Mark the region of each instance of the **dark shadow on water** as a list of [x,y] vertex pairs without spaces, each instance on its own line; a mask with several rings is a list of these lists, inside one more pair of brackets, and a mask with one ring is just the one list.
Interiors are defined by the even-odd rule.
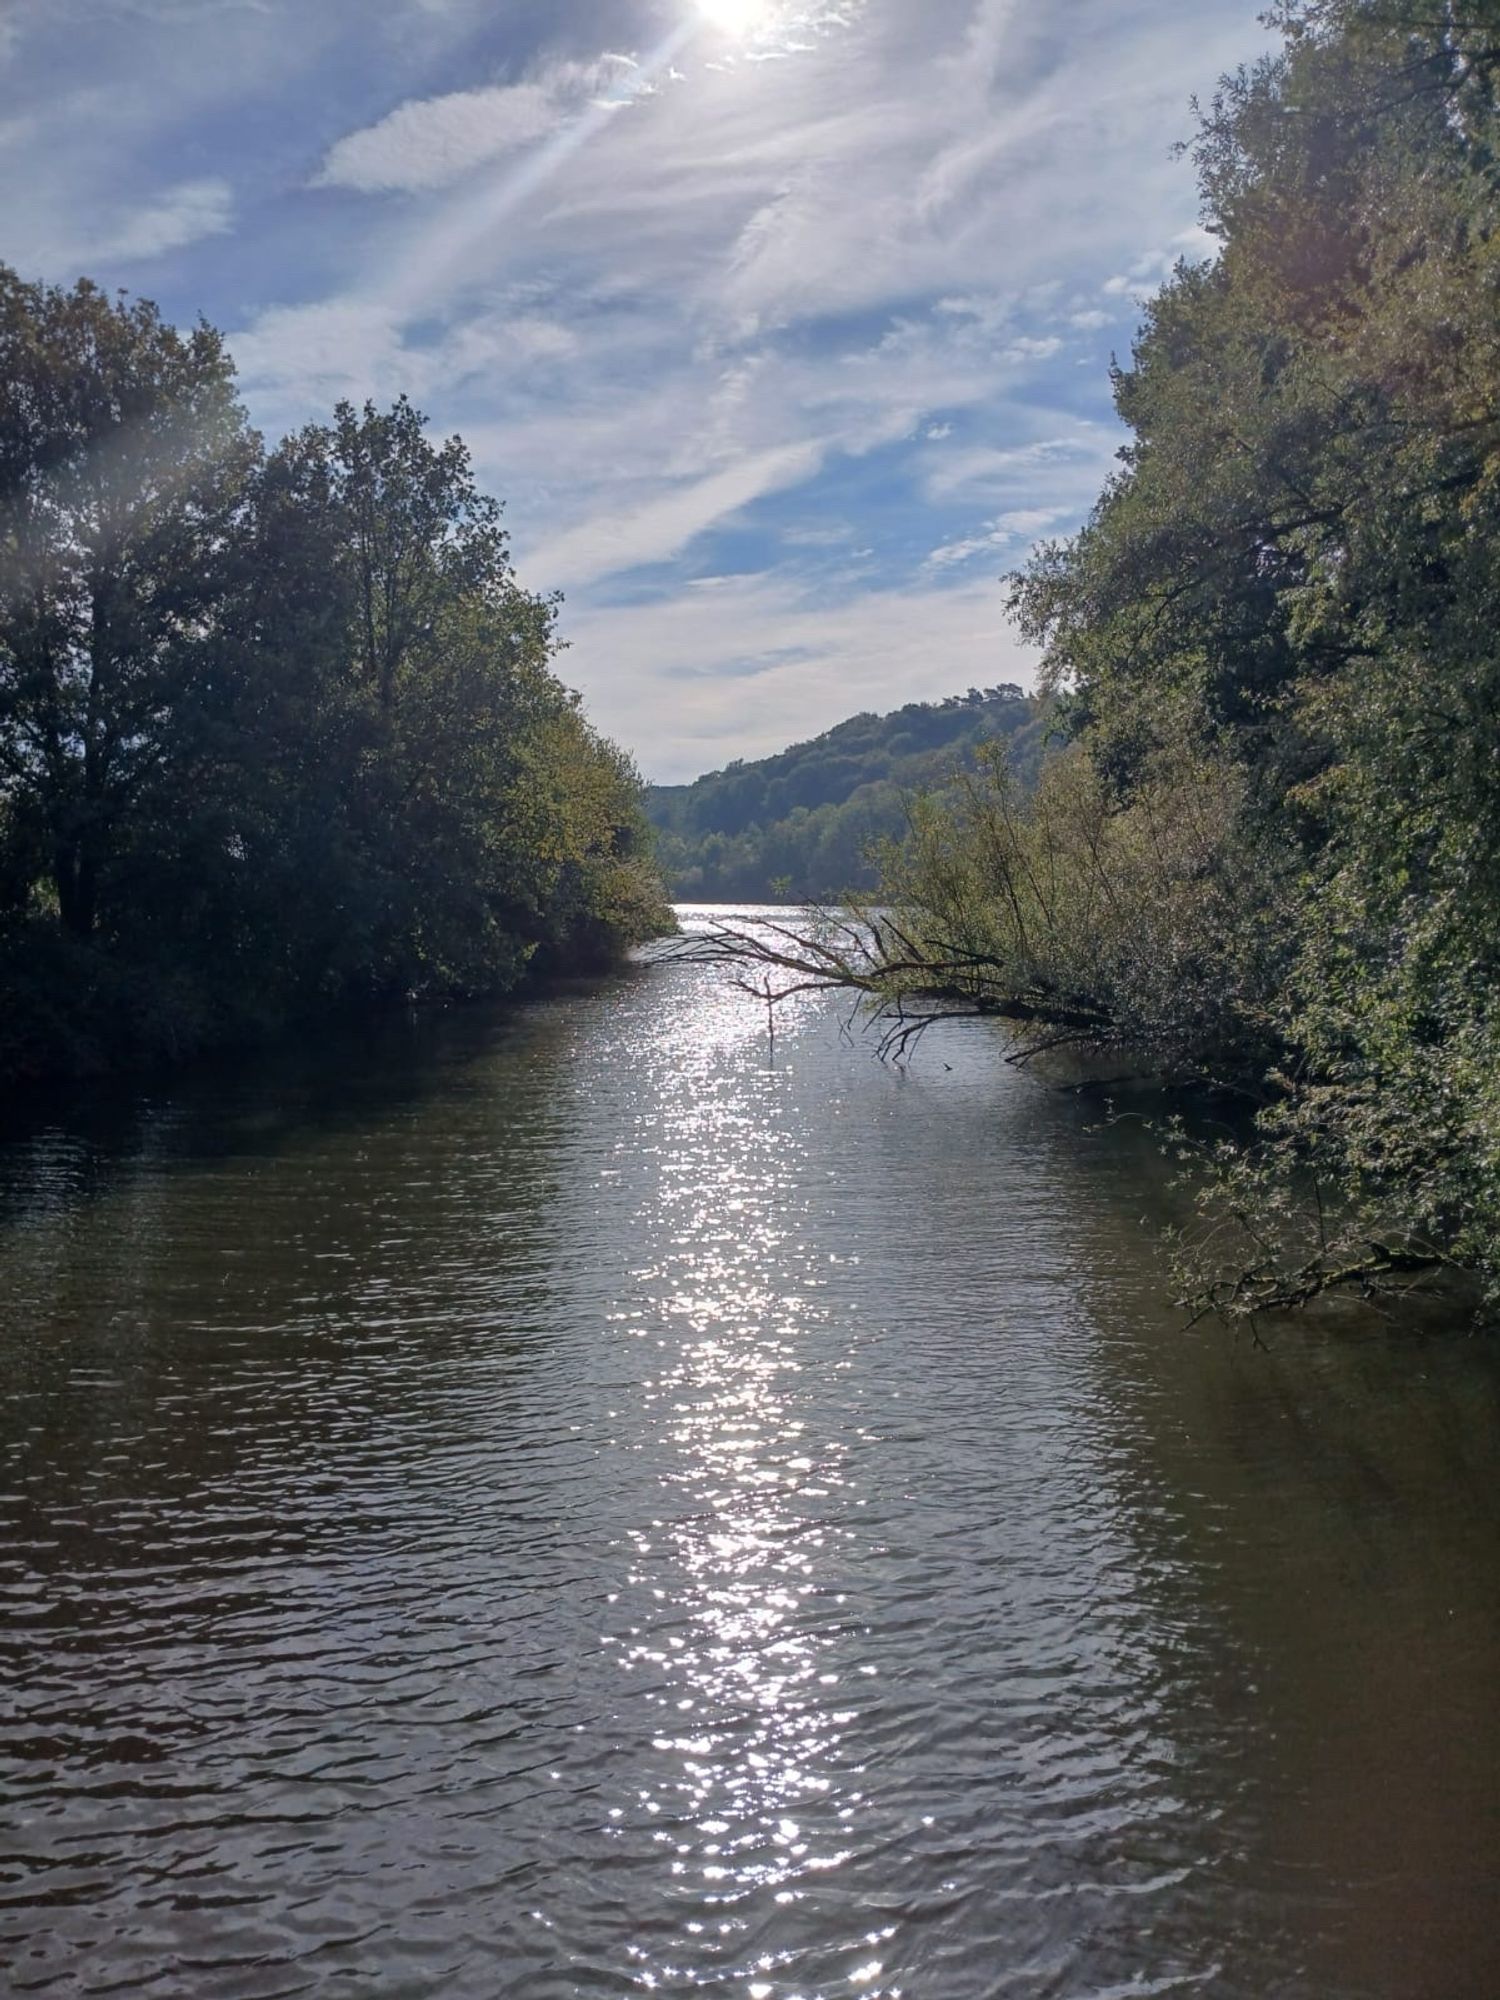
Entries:
[[[597,993],[608,979],[557,980],[519,1000],[433,1003],[325,1018],[254,1049],[213,1053],[159,1078],[107,1078],[0,1106],[0,1230],[101,1199],[123,1175],[143,1170],[158,1173],[234,1157],[272,1157],[312,1135],[347,1131],[468,1086],[478,1065],[566,999]],[[629,965],[610,977],[619,982],[645,977],[645,968]]]

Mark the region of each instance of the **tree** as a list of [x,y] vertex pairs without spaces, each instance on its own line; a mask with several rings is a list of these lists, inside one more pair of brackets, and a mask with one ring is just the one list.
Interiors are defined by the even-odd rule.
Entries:
[[52,897],[66,931],[85,940],[117,918],[121,867],[159,809],[180,716],[215,673],[218,624],[228,585],[228,555],[259,446],[233,393],[232,369],[218,334],[203,324],[182,335],[145,302],[112,301],[86,280],[67,290],[27,283],[0,267],[0,767],[7,901],[24,903],[38,885]]
[[601,963],[671,923],[651,870],[635,772],[587,726],[555,672],[557,600],[523,591],[510,565],[497,504],[478,490],[462,440],[435,443],[405,398],[387,412],[343,406],[265,455],[234,398],[231,362],[211,328],[178,334],[147,303],[112,302],[90,284],[52,291],[0,275],[0,1078],[97,1068],[239,1039],[320,1006],[426,993],[504,993],[535,968]]
[[[1259,885],[1231,921],[1279,933],[1284,964],[1274,992],[1282,1054],[1258,1146],[1235,1154],[1219,1187],[1259,1248],[1252,1302],[1276,1295],[1264,1243],[1285,1238],[1285,1191],[1300,1173],[1323,1181],[1348,1238],[1474,1265],[1500,1290],[1500,1017],[1500,664],[1495,556],[1500,517],[1500,197],[1494,175],[1500,48],[1488,10],[1333,0],[1282,9],[1283,54],[1225,83],[1204,121],[1196,149],[1208,222],[1223,244],[1213,267],[1180,271],[1154,303],[1116,397],[1135,440],[1081,537],[1047,552],[1016,589],[1023,620],[1048,645],[1053,679],[1070,690],[1084,744],[1127,797],[1144,760],[1173,730],[1231,757],[1246,776],[1246,806],[1234,840],[1260,854]],[[1371,1270],[1319,1213],[1318,1236],[1290,1291],[1310,1296],[1327,1275]]]
[[1142,1067],[1234,1084],[1263,1105],[1253,1139],[1219,1148],[1207,1202],[1234,1229],[1245,1265],[1210,1295],[1243,1311],[1426,1265],[1462,1265],[1500,1308],[1500,256],[1500,44],[1493,7],[1403,0],[1321,0],[1281,8],[1282,52],[1226,81],[1202,121],[1195,150],[1214,261],[1178,269],[1151,304],[1114,394],[1131,439],[1081,533],[1044,549],[1014,585],[1013,606],[1045,660],[1075,745],[1029,808],[1003,792],[924,819],[886,884],[897,918],[852,967],[880,1005],[938,988],[1021,1022],[1033,1045],[1059,1032],[1134,1050]]
[[467,449],[457,436],[437,446],[426,437],[423,417],[403,395],[387,413],[367,402],[360,413],[348,401],[338,404],[332,426],[309,428],[299,442],[322,468],[326,501],[337,519],[356,608],[355,642],[360,671],[386,713],[396,705],[402,669],[415,649],[430,638],[443,606],[457,598],[506,596],[514,590],[498,503],[477,489]]
[[535,945],[535,897],[522,885],[534,858],[501,832],[514,815],[514,789],[527,781],[528,747],[570,701],[549,666],[556,647],[556,601],[525,592],[514,577],[496,503],[478,491],[463,441],[431,442],[421,414],[403,397],[389,412],[340,404],[330,426],[309,426],[272,456],[267,502],[308,518],[300,546],[315,551],[329,621],[310,648],[306,628],[292,638],[291,659],[322,658],[318,711],[335,726],[321,738],[333,761],[314,779],[328,826],[338,831],[338,866],[328,885],[338,907],[357,912],[361,977],[378,990],[404,991],[445,983],[472,990],[517,971]]

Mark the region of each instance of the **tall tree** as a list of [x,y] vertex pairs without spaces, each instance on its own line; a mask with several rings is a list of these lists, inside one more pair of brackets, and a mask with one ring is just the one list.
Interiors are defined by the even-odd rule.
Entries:
[[457,436],[435,445],[427,436],[423,417],[404,395],[387,411],[339,403],[331,426],[310,428],[301,440],[326,469],[328,499],[340,522],[357,611],[356,642],[361,671],[385,712],[395,708],[403,665],[433,634],[442,607],[459,597],[506,595],[514,590],[498,503],[477,489],[467,448]]
[[204,324],[183,335],[146,302],[112,300],[86,280],[67,290],[28,283],[0,267],[0,789],[5,815],[5,869],[12,902],[43,884],[69,933],[85,939],[110,920],[118,867],[171,760],[173,727],[214,667],[218,620],[228,585],[228,555],[259,446],[234,395],[232,369],[219,335]]
[[[306,551],[314,548],[317,577],[295,597],[328,609],[321,715],[336,719],[346,768],[330,767],[322,777],[324,825],[340,829],[340,906],[359,913],[369,980],[403,990],[445,979],[479,987],[526,956],[530,895],[519,886],[536,858],[500,834],[523,774],[527,741],[569,699],[552,673],[556,603],[523,590],[513,574],[497,503],[479,491],[462,440],[432,441],[420,413],[403,397],[389,411],[340,404],[330,425],[310,425],[272,456],[265,493],[274,507],[306,513],[307,529],[290,554],[307,578]],[[314,652],[305,620],[293,640],[291,658],[305,663]],[[286,607],[260,593],[271,618],[284,621]]]
[[1495,637],[1500,611],[1500,30],[1493,7],[1403,0],[1318,0],[1279,9],[1284,51],[1225,83],[1204,120],[1196,148],[1207,222],[1222,244],[1212,267],[1180,271],[1153,303],[1116,397],[1134,440],[1081,537],[1047,552],[1018,587],[1017,604],[1071,698],[1087,749],[1126,797],[1175,733],[1243,772],[1245,805],[1231,841],[1261,856],[1229,921],[1278,941],[1275,982],[1250,998],[1274,1013],[1284,1059],[1253,1171],[1240,1159],[1236,1196],[1276,1205],[1294,1167],[1323,1175],[1356,1235],[1398,1233],[1483,1270],[1500,1296],[1500,652]]
[[231,362],[211,328],[178,333],[149,304],[112,300],[88,283],[60,292],[0,272],[0,1078],[164,1055],[262,1030],[318,1005],[430,992],[505,992],[533,966],[602,961],[665,920],[644,854],[637,779],[587,727],[555,673],[556,601],[522,589],[510,565],[497,504],[479,491],[462,441],[432,442],[412,405],[339,409],[264,455],[235,398]]

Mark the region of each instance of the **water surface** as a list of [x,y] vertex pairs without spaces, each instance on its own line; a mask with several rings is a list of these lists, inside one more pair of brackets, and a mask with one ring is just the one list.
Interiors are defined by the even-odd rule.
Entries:
[[429,1015],[58,1121],[0,1149],[0,1956],[7,1993],[483,1999],[705,1993],[759,2000],[985,2000],[1170,1994],[1479,2000],[1500,1992],[1500,1403],[1493,1350],[1433,1327],[1347,1318],[1276,1334],[1268,1354],[1173,1312],[1153,1242],[1169,1203],[1154,1143],[1014,1074],[985,1026],[955,1023],[900,1072],[840,1035],[840,1007],[811,999],[783,1018],[771,1060],[762,1008],[709,969],[657,964],[510,1015]]

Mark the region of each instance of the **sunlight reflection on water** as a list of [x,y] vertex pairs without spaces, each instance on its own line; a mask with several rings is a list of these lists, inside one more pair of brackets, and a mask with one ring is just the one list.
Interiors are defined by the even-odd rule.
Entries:
[[[664,1367],[645,1383],[643,1402],[674,1451],[661,1479],[670,1511],[633,1536],[632,1584],[664,1607],[662,1622],[627,1632],[620,1649],[624,1670],[655,1680],[647,1699],[662,1719],[652,1747],[669,1760],[658,1796],[637,1802],[671,1819],[658,1835],[688,1902],[677,1957],[636,1946],[643,1986],[681,1980],[705,1945],[715,1964],[751,1929],[741,1909],[762,1897],[785,1909],[849,1856],[843,1841],[859,1800],[841,1789],[835,1754],[854,1713],[833,1648],[834,1630],[805,1616],[827,1573],[826,1556],[856,1498],[847,1491],[844,1442],[813,1434],[797,1398],[807,1342],[826,1328],[820,1276],[789,1252],[806,1209],[807,1145],[766,1113],[777,1075],[751,1066],[722,1074],[724,1053],[765,1038],[764,1010],[754,998],[717,981],[681,1043],[682,1020],[663,1025],[661,1054],[688,1069],[687,1086],[661,1140],[655,1224],[667,1254],[638,1274],[643,1317],[671,1330]],[[737,1964],[748,1994],[767,2000],[781,1955],[769,1951]],[[784,1065],[805,1006],[791,1002],[779,1026]],[[857,1989],[875,1994],[877,1967],[867,1960]]]

